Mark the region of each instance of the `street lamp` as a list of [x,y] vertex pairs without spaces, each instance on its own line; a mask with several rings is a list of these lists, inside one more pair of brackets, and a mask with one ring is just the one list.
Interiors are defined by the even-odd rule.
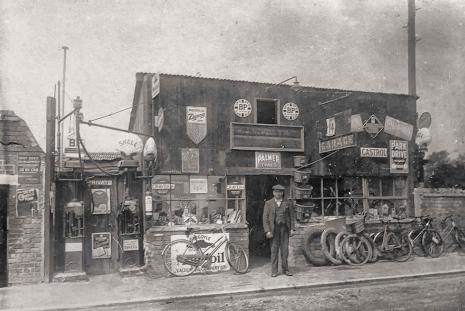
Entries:
[[300,89],[300,84],[297,78],[297,76],[293,76],[289,78],[278,83],[272,85],[265,88],[265,91],[267,91],[272,88],[276,86],[282,85],[282,84],[291,80],[294,79],[292,86],[291,84],[291,89],[295,91],[299,89]]

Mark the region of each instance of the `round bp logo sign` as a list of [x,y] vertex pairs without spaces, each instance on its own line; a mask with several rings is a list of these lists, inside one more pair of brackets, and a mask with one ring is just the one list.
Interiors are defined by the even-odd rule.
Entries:
[[238,99],[234,104],[234,111],[237,116],[242,117],[246,117],[250,115],[252,110],[252,106],[251,106],[250,102],[244,99]]
[[286,103],[283,107],[282,112],[284,116],[287,120],[296,120],[299,115],[299,109],[297,105],[295,103],[289,102],[290,103]]

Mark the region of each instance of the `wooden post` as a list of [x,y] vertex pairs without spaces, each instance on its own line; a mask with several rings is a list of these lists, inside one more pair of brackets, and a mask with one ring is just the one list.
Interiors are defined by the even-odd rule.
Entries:
[[415,22],[415,17],[416,11],[415,4],[415,0],[408,0],[408,83],[409,95],[416,96],[416,43]]
[[47,97],[46,118],[46,144],[45,167],[44,199],[44,275],[44,279],[49,282],[52,280],[53,274],[53,251],[52,232],[53,232],[51,224],[51,192],[54,181],[55,163],[54,159],[55,145],[55,135],[56,113],[56,100],[52,97]]

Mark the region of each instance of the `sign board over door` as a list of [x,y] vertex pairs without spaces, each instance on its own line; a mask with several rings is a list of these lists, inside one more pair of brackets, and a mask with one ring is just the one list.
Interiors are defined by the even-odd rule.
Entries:
[[304,126],[293,126],[270,124],[262,124],[242,123],[232,122],[230,129],[230,145],[232,150],[258,150],[269,151],[292,152],[304,152]]
[[319,153],[324,153],[333,151],[346,148],[352,147],[356,145],[355,135],[353,134],[348,134],[350,135],[345,135],[333,138],[333,139],[322,141],[319,142]]

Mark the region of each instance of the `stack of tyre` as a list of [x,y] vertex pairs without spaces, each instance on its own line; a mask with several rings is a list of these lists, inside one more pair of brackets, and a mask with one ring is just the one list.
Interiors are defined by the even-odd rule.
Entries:
[[305,223],[309,221],[315,204],[311,201],[312,195],[312,187],[308,183],[311,174],[310,171],[296,170],[294,172],[295,194],[294,192],[295,202],[295,208],[296,220],[301,223]]

